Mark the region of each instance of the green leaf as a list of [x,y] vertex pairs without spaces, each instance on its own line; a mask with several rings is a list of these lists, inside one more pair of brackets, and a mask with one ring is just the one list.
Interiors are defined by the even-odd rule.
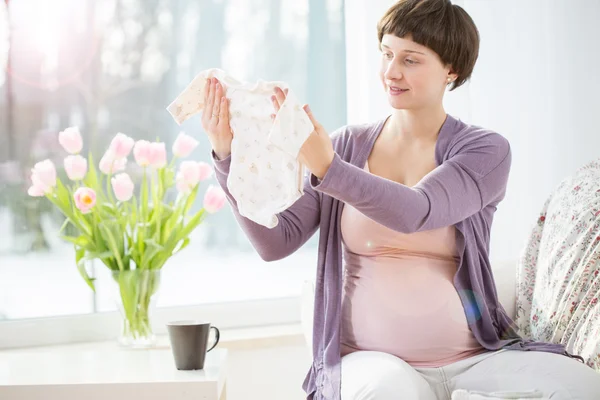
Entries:
[[164,263],[170,257],[174,254],[173,252],[178,243],[182,240],[188,238],[189,234],[203,221],[205,215],[205,211],[206,210],[202,209],[196,213],[182,229],[174,229],[170,235],[168,239],[164,245],[165,250],[160,257],[155,265],[155,268],[160,268]]
[[[72,224],[78,228],[83,233],[91,235],[91,228],[82,214],[72,206],[68,196],[70,196],[68,190],[60,183],[59,185],[60,180],[57,179],[57,186],[52,195],[45,196],[62,212],[64,216],[68,218]],[[65,195],[62,189],[66,192],[66,201],[65,199]],[[59,200],[59,196],[63,198],[63,200]]]
[[92,238],[96,245],[96,250],[102,252],[107,251],[108,247],[106,242],[103,237],[102,233],[100,229],[100,220],[98,216],[95,216],[96,219],[92,225],[93,234]]
[[61,209],[66,210],[71,209],[71,196],[69,191],[64,185],[60,179],[57,179],[57,185],[55,189],[56,197],[57,201],[61,204]]
[[194,187],[194,188],[191,192],[186,200],[185,205],[182,211],[183,216],[187,215],[191,207],[194,203],[197,196],[197,193],[199,189],[199,184]]
[[165,242],[164,238],[168,237],[172,231],[175,227],[177,225],[183,220],[182,214],[182,209],[180,206],[176,206],[169,215],[164,223],[164,227],[162,235],[163,239],[162,242]]
[[141,188],[141,192],[140,217],[137,221],[136,226],[137,232],[137,236],[138,252],[140,256],[139,265],[143,265],[144,244],[144,240],[146,236],[146,232],[148,219],[148,193],[147,174],[145,168]]
[[159,244],[153,239],[146,239],[144,242],[146,243],[147,247],[146,247],[143,259],[146,265],[138,267],[142,268],[152,268],[152,259],[158,254],[163,251],[164,251],[164,247]]
[[170,218],[173,214],[174,212],[174,208],[171,206],[167,204],[164,204],[162,208],[161,215],[161,223],[164,224],[166,220]]
[[106,202],[105,202],[100,205],[100,207],[101,211],[110,215],[114,217],[119,217],[119,212],[118,208],[114,205],[110,203]]
[[64,235],[60,238],[71,243],[78,247],[88,251],[95,251],[95,247],[88,237],[81,235],[77,237],[74,237]]
[[95,190],[98,198],[105,199],[104,194],[99,183],[98,175],[93,157],[91,150],[88,154],[88,172],[85,177],[83,181],[84,185]]
[[123,263],[125,270],[130,270],[131,257],[128,253],[123,259]]
[[128,321],[134,321],[134,317],[137,300],[139,296],[138,293],[137,274],[133,273],[130,271],[126,273],[119,273],[118,280],[120,291],[121,299],[123,307],[124,312]]
[[129,251],[129,256],[130,258],[136,265],[137,266],[141,264],[140,257],[140,256],[137,245],[136,246],[135,242],[130,246]]
[[145,212],[142,212],[142,216],[147,218],[148,214],[147,209],[149,204],[148,201],[148,188],[147,175],[148,174],[144,173],[142,184],[141,197],[141,204],[142,210]]
[[138,209],[137,198],[135,195],[133,198],[132,196],[133,203],[132,210],[131,208],[130,215],[130,222],[131,226],[135,227],[138,219],[138,214],[139,216]]
[[95,292],[95,288],[94,283],[95,278],[90,278],[85,267],[85,262],[92,259],[85,255],[86,251],[83,249],[76,249],[76,264],[79,272],[82,277],[91,289]]
[[68,225],[70,221],[69,218],[65,218],[65,220],[61,226],[58,232],[59,234],[63,232],[63,231]]
[[162,212],[160,221],[161,229],[160,233],[158,236],[158,240],[161,244],[165,242],[165,238],[169,235],[172,230],[175,221],[171,222],[171,218],[174,214],[174,209],[169,205],[164,205]]
[[115,271],[119,271],[119,268],[114,257],[112,257],[112,252],[106,252],[111,255],[111,257],[108,257],[100,260],[105,266],[111,270]]
[[185,226],[183,230],[180,233],[179,237],[181,238],[188,237],[191,232],[204,220],[205,214],[205,209],[203,208],[195,214],[189,221]]
[[[110,259],[114,257],[114,254],[109,250],[102,252],[95,251],[89,252],[91,251],[86,251],[84,256],[83,257],[80,261],[82,262],[91,260],[96,259],[103,261]],[[77,250],[75,251],[79,250],[81,249],[75,249]]]
[[164,187],[172,187],[175,183],[175,173],[174,169],[169,169],[165,171],[164,182]]
[[124,254],[123,235],[120,231],[117,224],[110,224],[110,221],[105,221],[98,224],[101,231],[106,241],[108,248],[113,254],[121,271],[124,270],[124,266],[123,261],[121,256]]
[[175,250],[174,250],[173,254],[177,254],[178,253],[189,245],[190,241],[189,237],[185,237],[182,242],[178,242],[182,244]]

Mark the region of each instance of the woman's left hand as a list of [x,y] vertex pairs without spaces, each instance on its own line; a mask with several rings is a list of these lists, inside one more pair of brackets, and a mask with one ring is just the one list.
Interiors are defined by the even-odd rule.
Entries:
[[[297,160],[307,167],[310,172],[320,179],[323,179],[331,164],[334,158],[334,153],[332,141],[328,133],[320,123],[315,118],[307,104],[302,107],[309,117],[315,129],[311,133],[300,149]],[[275,113],[277,113],[285,100],[287,93],[287,89],[284,91],[277,87],[275,89],[275,95],[271,96],[272,101],[275,109]],[[271,114],[272,119],[275,119],[275,114]]]

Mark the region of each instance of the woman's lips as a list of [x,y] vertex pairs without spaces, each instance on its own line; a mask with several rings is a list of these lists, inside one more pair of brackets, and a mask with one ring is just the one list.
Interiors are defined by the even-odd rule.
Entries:
[[389,87],[389,91],[391,95],[399,95],[404,93],[408,91],[408,89],[404,89],[393,87]]

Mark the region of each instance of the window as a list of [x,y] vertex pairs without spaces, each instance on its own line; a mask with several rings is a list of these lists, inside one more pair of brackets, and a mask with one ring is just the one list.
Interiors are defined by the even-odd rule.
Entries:
[[[344,16],[343,0],[54,0],[5,0],[0,5],[0,163],[0,321],[84,314],[117,309],[108,290],[109,272],[102,264],[91,266],[98,281],[95,295],[77,273],[73,248],[57,236],[64,217],[44,199],[28,197],[29,171],[35,162],[49,158],[59,167],[65,154],[57,141],[58,132],[70,126],[79,126],[88,150],[99,160],[112,137],[119,131],[140,140],[159,138],[169,145],[181,130],[201,141],[191,158],[210,162],[210,147],[197,117],[178,127],[165,108],[202,69],[219,67],[242,81],[279,80],[288,82],[302,101],[308,103],[329,132],[346,123]],[[279,262],[266,263],[259,258],[243,234],[228,206],[208,219],[194,232],[191,245],[163,267],[158,307],[298,296],[303,280],[315,276],[317,234],[293,256]]]

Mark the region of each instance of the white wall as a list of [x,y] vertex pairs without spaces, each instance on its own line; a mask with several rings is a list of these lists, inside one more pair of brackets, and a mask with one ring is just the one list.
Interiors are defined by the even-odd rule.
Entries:
[[[466,122],[492,129],[504,135],[512,144],[513,160],[507,195],[497,211],[492,231],[491,256],[494,261],[513,259],[519,255],[546,197],[561,180],[585,163],[600,156],[600,136],[597,132],[597,116],[600,111],[600,78],[598,70],[600,55],[596,38],[600,37],[600,2],[580,0],[455,0],[454,4],[462,5],[475,21],[481,36],[480,54],[471,82],[445,97],[446,111]],[[349,123],[372,121],[391,112],[377,78],[379,58],[377,51],[376,21],[394,1],[374,0],[367,5],[362,0],[347,0],[346,7],[348,46]]]

